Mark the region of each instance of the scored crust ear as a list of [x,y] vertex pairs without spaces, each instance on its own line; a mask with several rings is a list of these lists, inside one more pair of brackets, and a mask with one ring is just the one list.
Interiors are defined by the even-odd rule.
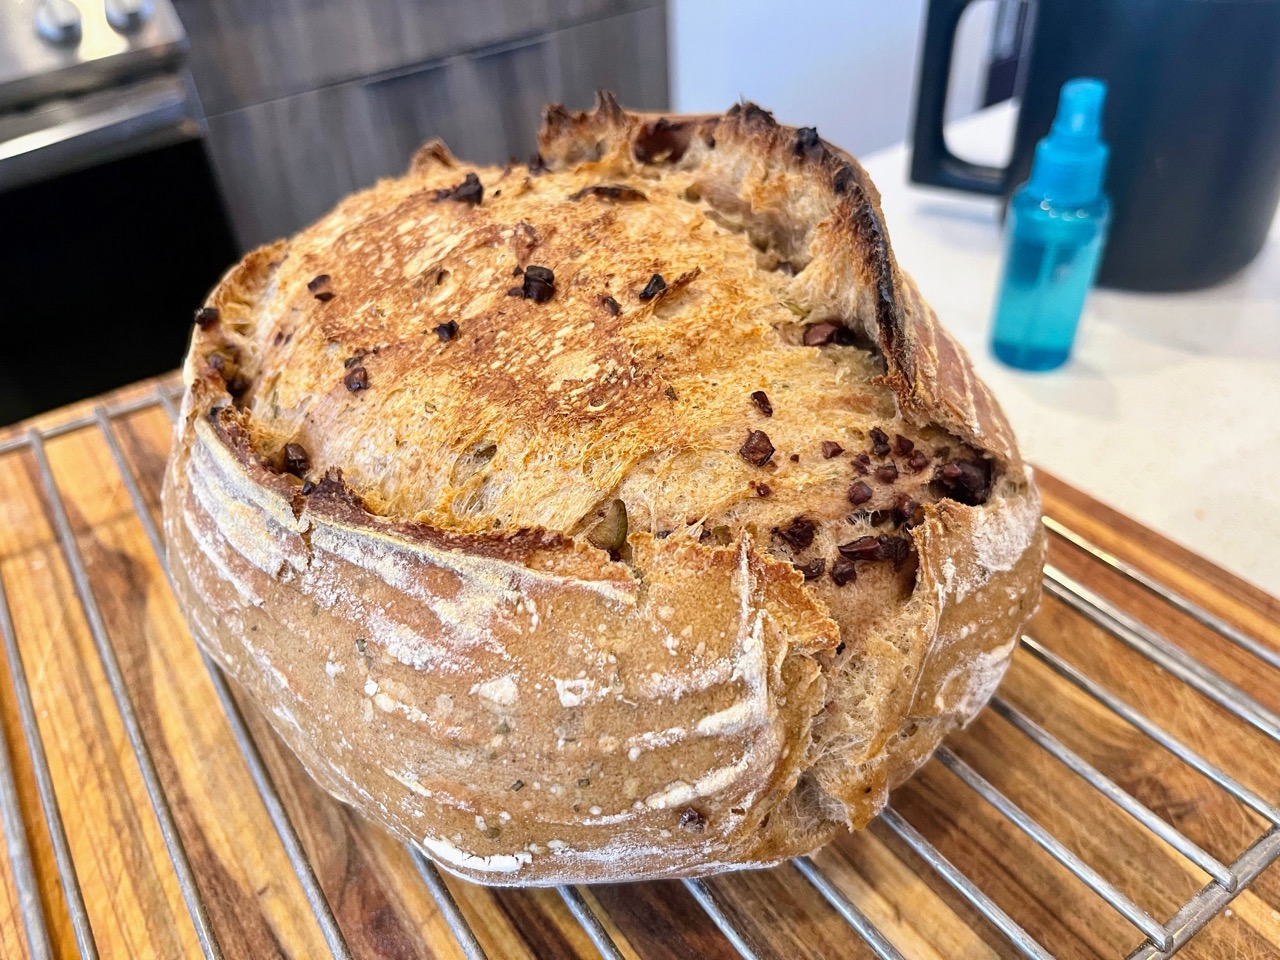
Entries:
[[439,166],[452,169],[458,166],[458,161],[442,140],[432,139],[421,146],[415,151],[410,161],[408,172],[413,173],[422,173]]
[[819,138],[815,129],[779,125],[770,112],[744,100],[722,115],[665,115],[628,113],[609,92],[601,91],[592,110],[575,112],[556,104],[547,109],[539,139],[541,157],[553,169],[597,160],[634,168],[657,163],[704,169],[722,203],[735,204],[770,220],[774,230],[793,238],[811,272],[801,279],[817,298],[834,300],[879,349],[886,366],[884,382],[893,390],[907,418],[918,423],[933,422],[994,457],[1001,472],[1021,473],[1021,461],[1011,428],[987,387],[978,379],[964,350],[946,331],[912,279],[897,267],[877,191],[863,167],[847,153]]

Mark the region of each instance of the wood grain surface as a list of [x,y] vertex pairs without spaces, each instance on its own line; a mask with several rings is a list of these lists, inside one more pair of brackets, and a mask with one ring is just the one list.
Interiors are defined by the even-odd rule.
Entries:
[[[324,936],[249,772],[103,434],[92,425],[46,441],[47,454],[96,603],[222,951],[235,958],[327,957]],[[74,864],[99,952],[104,957],[199,957],[200,944],[103,667],[33,450],[21,446],[0,455],[0,572]],[[895,809],[1024,928],[1060,958],[1123,958],[1144,940],[1142,934],[937,759],[892,797]],[[251,706],[243,711],[351,953],[360,958],[454,958],[464,956],[406,851],[317,789]],[[948,742],[952,751],[1133,901],[1163,922],[1209,880],[1205,873],[1112,804],[992,709]],[[998,694],[1221,862],[1229,863],[1266,831],[1265,821],[1023,650]],[[1270,801],[1280,800],[1280,746],[1159,668],[1060,602],[1047,599],[1029,635]],[[812,861],[908,958],[1012,958],[1017,952],[881,820],[868,830],[839,839]],[[1043,473],[1046,513],[1275,649],[1280,649],[1280,603]],[[771,870],[724,875],[709,882],[717,900],[765,958],[862,958],[874,954],[792,864]],[[681,883],[596,886],[583,892],[627,958],[729,958],[738,954]],[[1052,564],[1161,633],[1274,711],[1280,709],[1276,672],[1077,549],[1053,537]],[[448,878],[448,887],[491,958],[585,958],[599,955],[556,891],[489,889]],[[78,955],[14,695],[13,665],[0,657],[0,713],[55,957]],[[1179,954],[1197,958],[1280,957],[1280,869],[1265,872]],[[171,433],[167,411],[155,404],[113,420],[113,430],[153,512]],[[0,854],[0,957],[22,957],[27,948],[12,863]],[[40,419],[45,428],[92,413],[87,403]],[[149,382],[105,398],[112,407],[158,390]],[[0,432],[0,445],[27,427]]]

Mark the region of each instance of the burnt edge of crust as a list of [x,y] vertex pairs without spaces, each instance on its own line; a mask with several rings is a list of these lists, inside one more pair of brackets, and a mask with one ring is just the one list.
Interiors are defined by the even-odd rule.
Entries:
[[[921,395],[917,383],[917,345],[906,336],[908,302],[912,297],[906,280],[899,271],[879,205],[879,194],[866,172],[852,156],[806,129],[781,126],[770,112],[749,101],[738,102],[723,114],[661,115],[626,113],[611,93],[600,90],[594,108],[576,113],[560,105],[548,106],[539,139],[540,150],[552,168],[600,158],[610,148],[627,148],[639,162],[679,163],[695,137],[700,137],[711,149],[724,132],[756,140],[761,150],[775,156],[779,162],[806,167],[819,183],[825,183],[837,205],[834,212],[849,237],[862,251],[866,280],[874,295],[873,317],[876,344],[888,370],[881,380],[905,403],[935,407],[946,406]],[[646,162],[647,140],[659,132],[680,138],[680,147],[668,156]],[[999,468],[1020,461],[1015,449],[996,454]]]

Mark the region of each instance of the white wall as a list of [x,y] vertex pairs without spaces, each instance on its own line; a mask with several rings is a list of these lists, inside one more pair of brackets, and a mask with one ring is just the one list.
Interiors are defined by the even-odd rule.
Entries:
[[[908,138],[912,121],[925,0],[668,0],[672,104],[676,111],[722,111],[742,97],[773,111],[779,121],[798,126],[816,126],[824,138],[860,156]],[[955,50],[948,116],[969,113],[979,105],[995,4],[989,0],[974,4],[964,16]]]

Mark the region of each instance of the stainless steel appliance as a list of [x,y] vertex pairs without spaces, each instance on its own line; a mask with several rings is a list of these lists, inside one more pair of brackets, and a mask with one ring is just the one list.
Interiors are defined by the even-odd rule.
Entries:
[[[169,0],[3,0],[0,7],[0,274],[9,293],[0,304],[0,326],[10,347],[0,353],[0,424],[174,366],[181,356],[189,313],[236,252],[204,151],[201,109],[186,65],[187,37]],[[31,355],[54,358],[33,369]]]
[[7,189],[152,147],[200,136],[198,104],[184,70],[186,33],[167,0],[8,0],[0,6],[0,189]]

